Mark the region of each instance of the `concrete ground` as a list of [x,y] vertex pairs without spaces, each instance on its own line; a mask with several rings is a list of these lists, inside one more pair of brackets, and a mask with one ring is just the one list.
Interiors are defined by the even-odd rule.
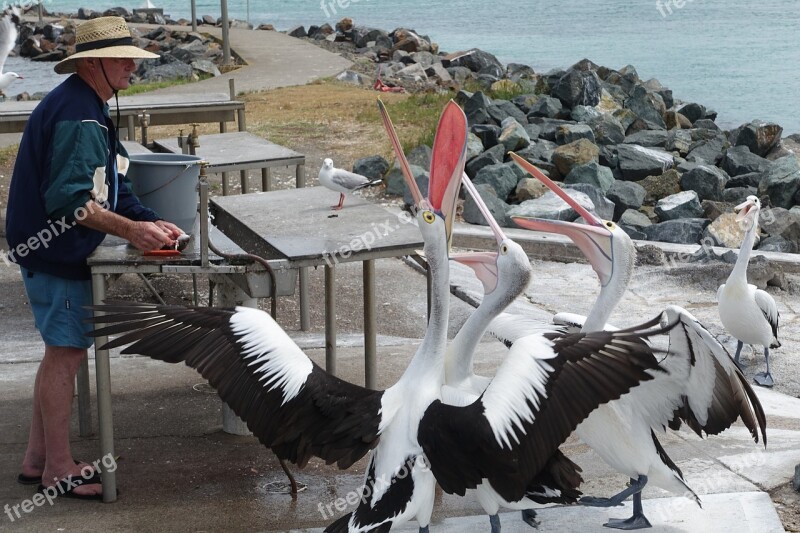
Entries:
[[[344,473],[314,460],[296,476],[308,487],[294,500],[279,491],[285,479],[273,455],[253,438],[221,433],[220,401],[194,370],[135,357],[112,354],[113,405],[120,498],[113,505],[64,499],[37,506],[32,499],[35,489],[15,483],[27,437],[31,388],[43,348],[31,320],[17,270],[0,264],[0,325],[5,343],[0,359],[0,480],[0,531],[282,531],[321,528],[341,513],[337,508],[362,482],[365,460]],[[656,531],[783,531],[777,510],[799,500],[788,497],[776,503],[765,493],[786,486],[800,460],[799,284],[795,274],[788,274],[784,290],[770,289],[781,309],[783,348],[774,352],[774,371],[778,383],[773,391],[757,389],[768,416],[769,448],[754,444],[741,425],[704,441],[685,431],[670,434],[661,441],[704,502],[704,509],[652,487],[645,489],[645,509]],[[686,306],[732,349],[734,343],[723,335],[714,306],[715,288],[731,269],[727,264],[690,265],[679,262],[668,266],[640,266],[613,322],[624,326],[650,317],[668,302]],[[388,387],[400,376],[424,332],[425,280],[418,270],[399,260],[379,260],[376,265],[379,318],[379,387]],[[250,32],[236,48],[245,58],[260,47],[264,55],[237,79],[237,90],[256,90],[299,83],[343,69],[339,57],[278,33]],[[513,309],[545,318],[558,311],[586,312],[598,287],[587,265],[552,262],[553,250],[535,242],[528,247],[537,274],[527,294]],[[363,384],[360,270],[356,265],[341,265],[337,272],[339,307],[339,374],[346,379]],[[323,272],[312,272],[312,332],[298,333],[297,300],[281,298],[278,320],[316,362],[324,362]],[[620,490],[628,480],[607,468],[592,451],[572,437],[561,448],[584,469],[584,493],[606,497]],[[475,500],[437,494],[432,531],[474,531],[488,527]],[[542,530],[598,531],[607,517],[626,517],[630,509],[602,510],[573,507],[542,510]],[[481,293],[470,274],[459,270],[451,303],[451,337],[472,309],[468,303]],[[190,287],[184,280],[164,275],[152,281],[170,302],[189,302]],[[488,338],[481,345],[476,370],[488,375],[503,356],[503,347]],[[151,298],[137,277],[123,276],[109,294],[137,300]],[[100,460],[96,435],[73,439],[74,457],[90,462]],[[473,228],[458,228],[456,246],[476,246]],[[762,358],[746,351],[748,377],[761,370]],[[502,516],[507,531],[525,531],[515,513]],[[311,55],[321,66],[304,69]],[[415,531],[412,523],[402,531]]]

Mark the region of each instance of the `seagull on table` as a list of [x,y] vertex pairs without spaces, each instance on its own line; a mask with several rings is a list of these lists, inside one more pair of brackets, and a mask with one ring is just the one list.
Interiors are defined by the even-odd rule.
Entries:
[[381,178],[373,180],[362,175],[358,174],[334,167],[332,159],[326,158],[324,161],[319,173],[318,178],[322,185],[336,192],[340,192],[340,198],[337,205],[331,206],[333,210],[338,210],[342,209],[345,197],[345,193],[350,192],[370,186],[376,185],[382,182]]
[[9,54],[14,47],[16,43],[18,32],[16,26],[12,20],[12,15],[4,14],[0,20],[0,93],[5,97],[4,90],[15,80],[23,77],[14,72],[3,72],[4,65]]

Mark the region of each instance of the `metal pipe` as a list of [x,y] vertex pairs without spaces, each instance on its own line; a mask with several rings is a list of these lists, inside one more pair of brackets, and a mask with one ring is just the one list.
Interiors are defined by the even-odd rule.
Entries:
[[197,32],[197,17],[196,4],[196,0],[191,0],[191,8],[192,28],[192,32]]
[[209,265],[209,226],[208,203],[208,183],[206,171],[207,162],[202,161],[200,171],[198,188],[199,192],[199,214],[200,246],[201,266],[206,269]]
[[376,344],[377,324],[375,308],[375,263],[373,259],[363,261],[363,282],[364,326],[365,360],[365,386],[369,389],[376,389],[377,368],[377,351]]
[[222,29],[223,51],[223,65],[226,66],[230,65],[231,61],[229,33],[229,28],[228,11],[227,0],[221,0],[221,17]]
[[326,371],[332,375],[336,375],[336,312],[335,289],[335,266],[326,264],[324,268],[325,276],[325,323]]

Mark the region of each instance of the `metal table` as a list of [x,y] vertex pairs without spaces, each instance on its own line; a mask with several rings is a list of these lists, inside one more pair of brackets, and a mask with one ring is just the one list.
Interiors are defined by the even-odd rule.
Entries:
[[[225,173],[233,171],[240,171],[242,194],[247,193],[249,188],[247,171],[251,169],[261,169],[262,191],[271,191],[270,169],[274,167],[295,166],[295,177],[296,187],[300,188],[305,186],[305,156],[288,148],[281,146],[248,132],[233,132],[198,136],[199,144],[194,153],[209,163],[208,172],[223,173],[223,195],[227,197],[228,191],[227,177]],[[176,137],[153,141],[155,146],[161,150],[174,153],[183,153]]]
[[[144,257],[140,251],[126,244],[122,239],[110,237],[86,260],[91,268],[93,301],[100,304],[105,298],[108,275],[158,273],[205,274],[226,280],[238,292],[242,292],[253,298],[272,296],[270,282],[261,265],[252,266],[231,263],[216,255],[210,254],[208,266],[202,267],[199,245],[199,238],[195,238],[181,256],[171,257]],[[97,337],[95,342],[96,388],[101,457],[114,456],[113,421],[111,402],[111,384],[109,351],[96,348],[107,343],[108,337]],[[276,276],[277,295],[293,294],[297,275],[287,260],[269,261]],[[81,434],[89,433],[88,376],[88,365],[84,365],[79,374],[79,418],[81,422]],[[213,226],[210,230],[210,239],[221,252],[228,254],[238,254],[244,251]],[[103,502],[116,501],[116,472],[103,471]]]
[[341,262],[361,261],[363,265],[365,364],[365,383],[368,388],[374,388],[376,381],[376,333],[374,259],[412,255],[423,246],[421,235],[412,217],[404,213],[398,215],[357,197],[349,197],[343,209],[334,213],[329,206],[337,200],[337,194],[323,187],[313,187],[277,191],[266,194],[254,194],[211,198],[209,208],[214,217],[215,224],[245,250],[270,259],[287,259],[293,267],[301,267],[300,292],[301,324],[304,316],[308,317],[307,280],[302,274],[307,267],[325,266],[326,356],[326,369],[335,375],[336,369],[336,340],[335,265]]

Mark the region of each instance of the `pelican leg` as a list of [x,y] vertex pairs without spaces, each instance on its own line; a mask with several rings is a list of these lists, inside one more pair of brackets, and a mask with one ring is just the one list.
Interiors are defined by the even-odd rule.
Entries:
[[540,521],[536,519],[537,515],[535,509],[526,509],[521,511],[522,520],[532,528],[538,528]]
[[342,209],[345,198],[345,194],[344,193],[340,193],[340,198],[338,204],[330,207],[333,210],[340,210]]
[[740,370],[745,366],[743,362],[740,361],[740,354],[743,347],[743,342],[741,341],[737,341],[737,347],[734,359],[735,364],[739,367]]
[[633,495],[633,515],[627,519],[611,519],[603,526],[610,528],[626,530],[632,530],[652,527],[650,523],[643,513],[641,492],[638,492]]
[[648,479],[646,475],[640,475],[638,480],[631,479],[631,481],[628,487],[619,493],[609,498],[603,498],[588,496],[583,497],[579,500],[579,504],[596,507],[609,507],[622,505],[622,502],[630,496],[641,492],[647,483]]
[[490,528],[491,533],[501,533],[501,525],[498,514],[493,515],[489,516],[491,530]]
[[764,353],[766,364],[766,373],[759,373],[754,376],[755,383],[761,386],[770,388],[774,386],[774,381],[770,371],[769,360],[769,348],[765,346]]
[[426,527],[420,527],[419,529],[419,533],[429,533],[429,526],[424,526]]

